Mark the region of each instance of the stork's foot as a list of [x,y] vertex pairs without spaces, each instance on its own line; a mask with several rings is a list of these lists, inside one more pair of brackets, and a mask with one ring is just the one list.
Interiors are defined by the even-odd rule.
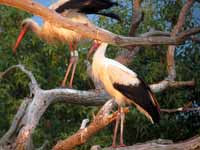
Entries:
[[63,80],[61,84],[61,88],[66,88],[73,89],[73,85],[71,84],[70,83],[67,87],[65,81]]
[[126,147],[128,146],[123,143],[122,143],[118,146],[121,147]]
[[127,147],[127,145],[123,144],[119,144],[121,145],[113,145],[110,147],[114,148]]
[[72,89],[73,87],[72,83],[71,85],[70,83],[67,87],[66,85],[66,81],[64,79],[61,84],[61,88],[67,88]]
[[110,147],[114,148],[118,148],[119,147],[115,144],[111,144],[113,145]]
[[66,86],[64,80],[63,80],[61,84],[61,88],[66,88]]

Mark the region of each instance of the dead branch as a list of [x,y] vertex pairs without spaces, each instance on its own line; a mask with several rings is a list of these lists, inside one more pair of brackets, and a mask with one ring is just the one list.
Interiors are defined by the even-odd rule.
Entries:
[[161,109],[161,112],[170,113],[182,112],[195,111],[199,111],[200,109],[200,107],[194,108],[189,108],[179,107],[181,108],[171,109]]
[[140,23],[143,19],[144,18],[144,14],[141,12],[140,11],[141,0],[135,0],[133,1],[132,2],[132,6],[133,4],[132,9],[132,20],[130,29],[129,36],[132,36],[132,38],[135,34],[138,27]]
[[[173,37],[177,35],[179,33],[185,22],[186,14],[188,10],[189,10],[193,3],[193,0],[187,0],[185,4],[182,8],[179,15],[177,23],[174,27],[171,33],[172,38]],[[167,64],[168,74],[168,78],[172,80],[175,80],[176,76],[175,65],[174,55],[175,51],[175,47],[176,46],[172,45],[168,47],[167,58]]]
[[[175,45],[170,45],[169,47],[168,45],[167,58],[167,63],[168,77],[162,81],[159,82],[159,83],[151,85],[151,89],[155,92],[160,92],[168,88],[169,87],[174,87],[189,86],[193,86],[195,85],[195,81],[194,80],[190,81],[174,81],[176,77],[175,62],[174,56],[175,50]],[[184,24],[186,16],[186,14],[188,10],[192,5],[193,4],[193,0],[187,0],[187,1],[181,10],[179,16],[177,23],[174,27],[171,33],[172,38],[173,37],[179,35],[177,36],[181,36],[185,37],[182,34],[189,36],[192,35],[188,32],[195,32],[195,30],[199,30],[195,28],[191,29],[194,31],[184,31],[183,33],[179,33],[179,32]]]
[[[140,8],[141,0],[136,0],[132,1],[132,18],[131,27],[129,32],[129,36],[134,36],[138,27],[140,23],[143,19],[144,15],[143,17],[144,14],[139,12]],[[127,65],[131,63],[133,57],[139,52],[140,48],[140,47],[132,45],[133,46],[125,46],[126,50],[120,51],[116,58],[114,59],[117,61],[125,65]]]
[[199,111],[200,109],[200,107],[198,107],[192,108],[192,101],[190,101],[190,102],[186,104],[182,107],[177,108],[173,109],[161,109],[161,112],[169,113],[184,112],[195,111]]
[[194,80],[188,81],[171,81],[171,79],[167,80],[169,79],[164,79],[166,80],[160,81],[160,82],[155,84],[151,84],[150,87],[154,93],[156,93],[166,90],[168,88],[172,88],[187,87],[193,87],[195,86],[195,82]]
[[[117,150],[199,150],[200,148],[200,138],[199,136],[195,136],[197,137],[194,137],[188,140],[181,142],[177,143],[173,143],[169,144],[168,143],[164,144],[161,144],[158,142],[153,141],[147,142],[143,144],[136,144],[132,146],[117,148]],[[111,148],[104,148],[102,149],[97,149],[100,150],[114,150]]]
[[[92,24],[83,24],[71,21],[70,19],[63,17],[55,12],[37,3],[30,0],[29,1],[25,0],[16,1],[10,0],[0,0],[0,4],[18,8],[20,9],[41,17],[45,20],[49,22],[54,24],[59,27],[63,27],[74,31],[81,34],[86,37],[93,39],[95,39],[106,42],[111,44],[120,46],[141,45],[148,45],[163,44],[170,45],[179,44],[184,41],[187,37],[178,36],[170,37],[161,36],[151,37],[126,37],[119,35],[117,35],[104,29],[99,28],[95,26]],[[196,33],[200,32],[200,26],[199,29]]]
[[191,39],[193,42],[200,43],[200,38],[193,36],[192,35]]
[[[113,109],[113,107],[115,103],[113,100],[109,100],[111,101],[105,102],[107,103],[103,106],[94,119],[88,126],[89,127],[83,128],[85,129],[80,129],[78,132],[71,136],[66,139],[67,140],[60,141],[54,146],[53,150],[71,150],[76,146],[83,144],[92,136],[100,130],[107,126],[109,124],[116,119],[117,115],[118,112],[113,112],[115,113],[110,114]],[[127,113],[128,111],[128,109],[125,109],[124,112]]]

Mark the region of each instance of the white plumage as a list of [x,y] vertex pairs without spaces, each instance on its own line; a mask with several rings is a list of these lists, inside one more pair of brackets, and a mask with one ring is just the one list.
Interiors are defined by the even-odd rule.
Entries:
[[[148,86],[149,85],[146,85],[142,79],[137,76],[137,74],[123,65],[111,59],[105,57],[105,54],[108,43],[102,43],[97,49],[93,57],[92,69],[95,79],[101,81],[104,86],[105,90],[114,98],[119,106],[119,107],[123,106],[127,104],[134,104],[140,112],[144,113],[147,118],[153,123],[154,122],[158,122],[160,118],[159,107],[158,103],[155,97]],[[116,144],[117,143],[115,143],[119,117],[118,118],[116,123],[116,127],[113,140],[113,145],[115,148]],[[120,145],[124,147],[123,140],[123,127],[121,128],[120,141]],[[123,109],[119,108],[119,114],[123,114],[122,110]],[[123,126],[123,117],[121,117],[122,123],[121,123]]]

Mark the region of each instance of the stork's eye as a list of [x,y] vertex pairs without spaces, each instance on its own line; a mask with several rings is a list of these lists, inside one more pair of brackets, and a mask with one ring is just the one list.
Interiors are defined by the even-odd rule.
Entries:
[[21,25],[22,29],[24,27],[26,23],[22,23]]
[[27,22],[22,22],[21,27],[23,28],[26,24],[27,26]]

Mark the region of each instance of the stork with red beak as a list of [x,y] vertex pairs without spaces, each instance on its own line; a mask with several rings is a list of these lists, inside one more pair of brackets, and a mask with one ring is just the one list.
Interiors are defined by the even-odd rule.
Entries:
[[125,146],[123,139],[123,124],[125,117],[122,107],[126,105],[127,104],[131,104],[135,105],[137,109],[141,112],[153,123],[158,123],[160,119],[160,108],[155,96],[147,84],[134,72],[125,66],[111,59],[105,57],[105,53],[108,45],[107,43],[101,43],[99,47],[97,49],[93,57],[92,70],[95,79],[101,82],[108,94],[109,94],[115,99],[117,104],[118,104],[118,116],[116,120],[116,124],[114,132],[113,141],[112,147],[116,147],[116,137],[118,129],[119,120],[121,119],[120,138],[120,146]]
[[[45,21],[41,20],[41,18],[34,16],[34,17],[26,19],[22,22],[22,29],[20,34],[19,35],[15,45],[12,52],[16,53],[16,49],[17,49],[19,45],[27,31],[31,30],[32,32],[36,33],[36,35],[42,39],[43,39],[49,43],[53,43],[57,41],[65,43],[68,43],[70,51],[70,59],[68,67],[64,78],[62,82],[62,87],[65,87],[66,82],[72,67],[71,78],[69,83],[69,87],[73,88],[72,87],[74,75],[75,72],[78,59],[78,55],[77,46],[79,41],[85,39],[87,39],[86,38],[79,34],[71,30],[64,28],[55,26],[54,24],[44,20]],[[54,3],[48,7],[53,10],[54,10],[58,13],[59,13],[63,16],[71,19],[72,21],[82,23],[88,24],[92,24],[91,22],[86,15],[87,14],[96,14],[105,16],[110,17],[114,19],[120,20],[120,18],[115,14],[111,12],[107,13],[101,11],[110,8],[118,4],[109,0],[60,0],[55,3]],[[94,48],[96,47],[96,43],[94,42],[92,47]],[[46,6],[48,2],[44,0],[41,2],[45,2]]]

